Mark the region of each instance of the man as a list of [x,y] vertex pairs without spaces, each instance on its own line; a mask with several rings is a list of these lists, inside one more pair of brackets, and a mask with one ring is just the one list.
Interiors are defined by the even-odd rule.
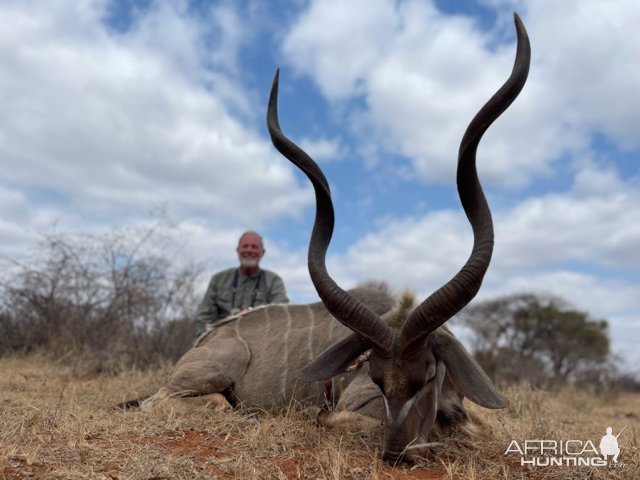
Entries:
[[210,281],[209,285],[196,317],[197,331],[197,336],[203,333],[209,325],[232,314],[244,313],[254,307],[265,304],[289,302],[283,282],[277,274],[259,267],[259,263],[265,252],[261,236],[255,232],[250,231],[244,233],[240,238],[236,249],[240,263],[239,267],[225,270],[214,274]]

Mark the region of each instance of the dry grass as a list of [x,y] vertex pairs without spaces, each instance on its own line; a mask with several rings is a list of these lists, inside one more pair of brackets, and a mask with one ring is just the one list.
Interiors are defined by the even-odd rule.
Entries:
[[[640,479],[639,433],[640,395],[623,394],[613,399],[597,398],[578,391],[566,391],[553,395],[520,387],[506,391],[513,405],[505,411],[494,412],[471,406],[473,412],[483,423],[474,439],[459,434],[446,440],[430,459],[412,467],[392,467],[378,460],[379,432],[363,436],[322,429],[316,425],[310,412],[294,408],[284,417],[261,412],[212,412],[203,409],[194,413],[165,412],[149,414],[138,411],[124,412],[113,407],[122,400],[152,392],[166,375],[166,370],[149,373],[130,372],[116,376],[99,376],[79,378],[69,369],[36,357],[24,359],[0,359],[0,478],[93,479],[251,479],[255,478],[292,479],[428,479],[451,478],[462,479],[575,478]],[[624,425],[629,426],[620,438],[622,468],[560,467],[521,467],[519,457],[503,454],[512,439],[589,439],[597,443],[606,426],[612,426],[616,432]]]

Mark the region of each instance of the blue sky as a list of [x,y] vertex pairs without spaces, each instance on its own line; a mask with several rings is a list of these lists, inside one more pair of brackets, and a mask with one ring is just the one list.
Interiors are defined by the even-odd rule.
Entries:
[[306,250],[313,214],[313,195],[305,179],[270,144],[265,125],[266,102],[275,69],[280,66],[280,117],[283,130],[321,164],[332,186],[338,223],[327,262],[331,272],[345,288],[367,279],[386,279],[396,290],[410,288],[423,298],[449,279],[463,263],[470,250],[471,234],[453,187],[458,143],[470,119],[509,75],[516,47],[512,13],[519,12],[529,32],[533,52],[530,77],[520,97],[486,134],[478,153],[479,170],[494,216],[496,243],[493,261],[478,299],[525,291],[554,294],[610,323],[615,350],[633,366],[640,358],[636,346],[640,337],[640,177],[638,168],[640,111],[634,96],[640,80],[640,42],[632,33],[640,22],[640,4],[634,0],[438,1],[349,0],[227,1],[50,1],[0,2],[0,105],[0,253],[5,260],[18,260],[33,249],[43,234],[55,232],[98,233],[153,225],[161,209],[169,219],[166,232],[180,247],[174,262],[193,257],[211,272],[234,265],[237,236],[248,228],[263,232],[268,250],[263,265],[282,274],[293,302],[316,300],[306,269]]

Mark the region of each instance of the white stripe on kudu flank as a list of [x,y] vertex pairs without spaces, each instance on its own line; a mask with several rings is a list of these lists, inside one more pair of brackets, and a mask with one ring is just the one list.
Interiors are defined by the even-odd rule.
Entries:
[[334,339],[334,328],[338,322],[336,321],[331,321],[330,325],[329,334],[329,338],[332,343]]
[[307,359],[311,360],[315,358],[314,348],[313,347],[313,343],[315,324],[315,316],[313,311],[308,304],[306,310],[309,316],[310,322],[309,321],[310,326],[308,329],[308,350]]
[[241,319],[239,319],[235,322],[234,331],[237,339],[241,341],[244,346],[248,356],[249,359],[251,355],[251,352],[248,344],[242,336],[241,337],[240,331],[240,327]]
[[284,341],[284,352],[283,359],[284,361],[282,379],[282,391],[283,397],[286,397],[286,389],[288,377],[288,369],[289,361],[288,363],[289,349],[289,334],[290,336],[292,318],[288,307],[283,307],[286,314],[287,320],[287,325],[285,330]]

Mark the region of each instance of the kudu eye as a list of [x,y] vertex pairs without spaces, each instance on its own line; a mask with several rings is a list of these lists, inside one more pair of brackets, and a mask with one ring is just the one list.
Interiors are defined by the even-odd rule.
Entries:
[[421,381],[417,381],[415,382],[411,382],[409,385],[409,392],[411,396],[415,396],[425,385],[428,382]]

